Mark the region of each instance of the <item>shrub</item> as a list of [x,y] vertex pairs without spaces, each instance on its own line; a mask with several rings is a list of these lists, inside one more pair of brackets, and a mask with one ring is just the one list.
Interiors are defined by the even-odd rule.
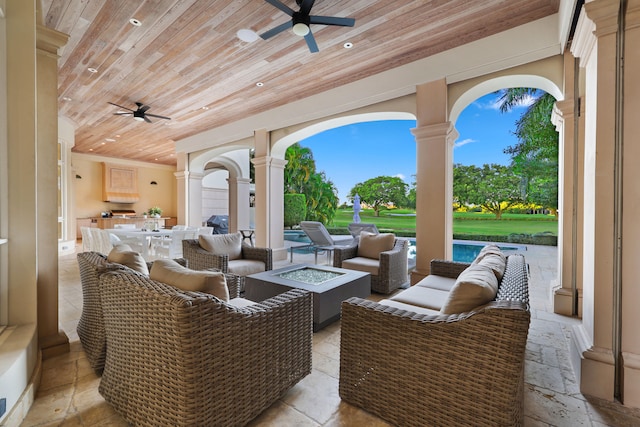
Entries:
[[297,225],[306,218],[306,196],[303,194],[295,194],[289,193],[284,195],[284,226],[290,228]]

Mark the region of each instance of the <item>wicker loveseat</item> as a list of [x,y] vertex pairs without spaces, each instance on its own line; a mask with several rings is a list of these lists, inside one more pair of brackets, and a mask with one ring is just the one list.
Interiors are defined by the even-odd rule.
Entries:
[[100,393],[130,424],[138,426],[242,426],[268,408],[290,388],[311,372],[312,338],[312,294],[302,290],[293,290],[253,305],[237,307],[206,293],[186,291],[150,279],[136,272],[117,270],[100,274],[101,297],[107,342],[106,361],[99,388]]
[[[524,256],[512,255],[507,258],[503,277],[499,282],[496,296],[492,301],[463,313],[445,315],[432,310],[391,299],[378,303],[353,297],[342,303],[339,393],[342,399],[382,418],[396,425],[409,426],[444,426],[455,425],[500,426],[521,425],[523,421],[524,359],[530,316],[528,300],[528,277]],[[431,261],[431,282],[446,285],[447,279],[454,281],[470,264],[444,261]]]

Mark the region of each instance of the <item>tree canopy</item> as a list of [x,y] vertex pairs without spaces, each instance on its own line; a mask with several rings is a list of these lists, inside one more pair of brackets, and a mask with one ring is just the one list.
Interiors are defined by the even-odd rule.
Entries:
[[319,221],[327,224],[333,220],[339,201],[336,188],[332,181],[327,178],[324,172],[317,172],[312,152],[308,147],[302,147],[299,143],[295,143],[286,150],[285,157],[287,163],[284,170],[284,194],[304,194],[306,198],[306,220]]
[[352,201],[357,193],[360,197],[361,203],[368,205],[374,209],[375,216],[379,216],[380,210],[389,204],[393,204],[397,206],[404,206],[407,202],[407,193],[408,185],[401,179],[397,177],[385,176],[379,176],[360,183],[356,184],[351,190],[348,196]]
[[515,174],[511,167],[497,164],[486,164],[481,167],[473,165],[467,166],[456,164],[454,168],[454,200],[461,205],[476,205],[496,215],[496,219],[501,219],[503,212],[510,207],[522,201],[520,189],[521,178]]
[[523,103],[529,96],[535,99],[516,123],[516,129],[514,133],[518,139],[517,144],[508,147],[503,151],[511,156],[514,171],[522,177],[525,196],[525,201],[546,207],[556,211],[558,206],[558,152],[559,136],[551,120],[551,116],[555,99],[548,93],[541,93],[537,89],[529,88],[510,88],[502,91],[499,99],[500,111],[506,112]]

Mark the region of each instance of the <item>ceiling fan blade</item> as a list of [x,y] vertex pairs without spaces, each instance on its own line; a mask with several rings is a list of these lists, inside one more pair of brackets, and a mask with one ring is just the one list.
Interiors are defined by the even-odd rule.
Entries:
[[355,23],[355,19],[353,18],[338,17],[322,16],[310,16],[310,24],[320,24],[329,25],[344,26],[353,27]]
[[285,13],[290,16],[292,16],[294,12],[294,10],[293,10],[284,4],[277,0],[264,0],[268,3],[277,8]]
[[112,114],[116,115],[131,115],[134,113],[132,112],[117,112]]
[[288,21],[272,29],[267,31],[260,35],[261,38],[265,40],[278,34],[292,27],[292,22]]
[[150,106],[142,104],[143,103],[137,103],[138,107],[138,111],[143,113],[150,109]]
[[310,51],[313,53],[319,52],[319,50],[317,44],[313,35],[311,31],[310,30],[308,34],[304,36],[305,40],[306,41]]
[[146,115],[144,116],[143,117],[144,121],[146,121],[148,123],[152,123],[152,122]]
[[300,12],[304,15],[309,15],[310,11],[314,4],[315,0],[303,0],[300,6]]
[[164,116],[157,115],[148,113],[144,115],[146,116],[144,117],[148,116],[156,118],[171,120],[171,118]]
[[131,109],[114,103],[110,102],[108,102],[109,104],[119,107],[119,108],[133,112],[134,110]]

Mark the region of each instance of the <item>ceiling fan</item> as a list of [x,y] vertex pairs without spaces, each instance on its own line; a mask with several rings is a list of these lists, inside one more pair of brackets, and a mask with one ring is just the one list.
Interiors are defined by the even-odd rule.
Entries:
[[311,7],[313,7],[315,0],[295,0],[299,7],[299,11],[295,11],[278,0],[264,0],[285,13],[292,17],[291,21],[287,22],[267,31],[259,36],[263,39],[267,39],[274,36],[287,29],[292,28],[293,33],[304,38],[311,52],[318,52],[319,50],[314,37],[310,29],[310,24],[317,24],[353,27],[356,19],[349,18],[310,15]]
[[118,107],[125,110],[129,110],[126,112],[117,112],[113,115],[132,115],[133,119],[139,121],[145,121],[149,123],[153,122],[147,117],[151,117],[170,120],[172,120],[168,117],[163,116],[147,113],[150,108],[151,107],[140,102],[136,102],[137,110],[134,110],[111,102],[107,102],[110,104]]

